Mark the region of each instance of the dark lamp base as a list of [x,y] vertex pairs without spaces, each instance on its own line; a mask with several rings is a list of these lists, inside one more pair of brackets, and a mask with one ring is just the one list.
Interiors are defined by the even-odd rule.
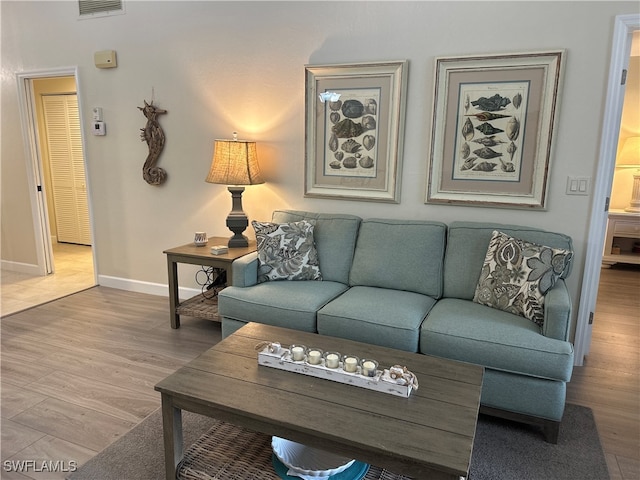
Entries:
[[229,248],[233,248],[248,247],[248,239],[246,236],[242,235],[237,235],[237,234],[230,238],[228,242],[228,246]]
[[229,239],[228,246],[230,248],[248,247],[248,238],[242,234],[248,226],[248,218],[242,208],[242,192],[244,191],[244,187],[235,187],[231,186],[227,188],[232,193],[232,210],[226,220],[226,226],[235,234]]

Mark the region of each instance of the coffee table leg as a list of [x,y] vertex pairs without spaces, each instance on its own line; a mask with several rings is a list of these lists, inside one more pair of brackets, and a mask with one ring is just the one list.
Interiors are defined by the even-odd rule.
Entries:
[[177,467],[183,456],[182,411],[173,405],[170,395],[162,394],[162,404],[163,432],[165,456],[165,468],[167,480],[176,480]]

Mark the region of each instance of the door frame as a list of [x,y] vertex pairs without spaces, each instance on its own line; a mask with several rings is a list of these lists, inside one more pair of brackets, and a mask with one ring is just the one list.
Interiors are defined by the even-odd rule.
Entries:
[[[27,179],[29,188],[37,257],[37,274],[44,276],[54,272],[53,255],[53,248],[51,240],[49,218],[46,200],[45,182],[43,176],[43,162],[38,140],[38,129],[35,105],[36,100],[33,89],[33,79],[73,76],[75,81],[80,123],[84,125],[78,69],[77,67],[64,67],[42,70],[22,72],[15,74],[18,86],[19,107],[25,152],[26,156]],[[84,128],[81,128],[81,138],[89,214],[94,274],[94,281],[97,285],[98,275],[96,261],[96,248],[92,206],[86,154],[86,146]]]
[[574,342],[575,352],[574,363],[578,366],[583,365],[584,357],[590,351],[593,318],[596,306],[607,221],[607,201],[610,197],[612,186],[625,89],[625,85],[621,84],[623,70],[628,69],[633,32],[640,29],[640,14],[630,14],[616,16],[615,20],[607,92],[605,100],[605,111],[602,124],[602,131],[599,156],[589,229],[586,256]]

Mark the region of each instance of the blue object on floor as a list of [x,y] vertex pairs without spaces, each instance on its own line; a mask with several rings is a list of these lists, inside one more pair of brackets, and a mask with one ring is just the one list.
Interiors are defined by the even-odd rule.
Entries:
[[[329,480],[360,480],[364,478],[369,469],[369,465],[365,463],[356,460],[350,467],[339,473],[330,477]],[[300,477],[287,475],[289,468],[285,466],[273,453],[272,458],[272,463],[276,472],[281,479],[286,480],[301,480]]]

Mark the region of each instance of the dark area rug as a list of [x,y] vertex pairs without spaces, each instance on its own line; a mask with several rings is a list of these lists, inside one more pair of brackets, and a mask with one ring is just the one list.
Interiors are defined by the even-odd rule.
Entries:
[[[539,429],[483,415],[479,419],[470,472],[469,480],[574,480],[603,480],[609,478],[606,462],[595,424],[592,412],[589,408],[568,404],[566,408],[557,445],[546,443]],[[157,410],[132,430],[89,461],[68,477],[71,480],[158,480],[164,478],[163,443],[161,412]],[[216,420],[185,412],[183,416],[183,426],[185,450],[210,428]]]
[[567,403],[557,445],[545,442],[540,429],[535,427],[486,416],[480,415],[473,452],[469,480],[551,480],[605,480],[610,478],[604,455],[591,409]]

